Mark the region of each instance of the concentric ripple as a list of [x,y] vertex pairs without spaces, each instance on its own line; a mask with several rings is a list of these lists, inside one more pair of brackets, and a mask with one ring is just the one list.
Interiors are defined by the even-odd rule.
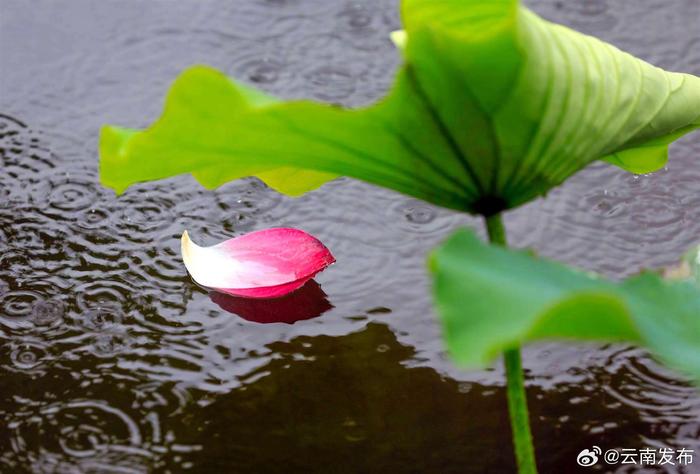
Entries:
[[412,235],[431,234],[439,236],[444,236],[451,230],[457,227],[466,220],[463,216],[442,210],[425,202],[413,199],[398,200],[395,205],[388,208],[389,222],[398,222],[401,229],[405,231],[407,235]]
[[71,168],[43,174],[38,182],[33,187],[31,193],[31,202],[47,216],[52,218],[72,220],[83,211],[89,209],[100,197],[101,193],[94,177],[90,176],[85,170]]
[[8,423],[11,433],[11,445],[15,456],[38,470],[60,467],[62,473],[74,468],[78,472],[105,472],[99,469],[118,469],[112,472],[145,472],[145,468],[152,463],[154,454],[144,448],[145,439],[142,425],[148,424],[148,420],[136,420],[128,413],[101,400],[78,399],[42,406],[37,409],[21,411],[12,417]]
[[678,375],[665,368],[651,358],[646,351],[635,348],[622,348],[611,354],[601,369],[609,374],[610,385],[605,386],[605,390],[616,401],[633,408],[642,414],[643,418],[652,420],[657,423],[661,422],[672,424],[694,421],[700,418],[700,401],[697,396],[696,389],[688,382],[683,382],[678,379]]
[[115,278],[111,280],[97,281],[93,281],[76,286],[74,290],[75,294],[76,303],[79,308],[84,311],[88,311],[95,308],[128,308],[131,293],[135,291],[132,287],[122,282]]
[[225,71],[231,76],[275,94],[282,94],[291,88],[291,82],[296,80],[294,72],[276,43],[271,43],[261,54],[259,41],[247,49],[250,54],[238,54],[232,64],[226,67]]
[[0,322],[5,321],[30,321],[34,306],[42,300],[42,295],[39,291],[25,290],[16,290],[5,292],[0,299]]
[[4,353],[2,366],[6,369],[14,372],[31,373],[38,374],[49,358],[49,348],[46,344],[39,341],[29,340],[12,341],[3,348]]
[[149,241],[153,236],[166,229],[172,224],[174,217],[172,209],[175,205],[173,201],[161,192],[155,192],[141,187],[129,191],[118,200],[122,209],[119,215],[119,228],[124,230],[121,234],[137,243],[144,243]]
[[57,297],[49,297],[44,295],[50,295],[55,291],[50,285],[40,284],[27,285],[27,289],[18,289],[12,290],[8,288],[5,292],[0,291],[0,330],[4,328],[12,332],[48,333],[60,328],[65,312],[65,303]]
[[68,177],[65,181],[53,183],[54,184],[48,196],[48,203],[51,208],[61,213],[81,211],[87,209],[94,201],[96,197],[94,182],[90,181],[84,181],[70,180],[70,182]]
[[36,302],[32,308],[33,321],[36,326],[52,326],[58,324],[62,321],[65,310],[65,305],[62,301],[55,299],[49,299]]
[[83,211],[80,215],[76,216],[76,220],[77,226],[83,229],[99,229],[108,226],[111,215],[110,211],[106,209],[93,205]]

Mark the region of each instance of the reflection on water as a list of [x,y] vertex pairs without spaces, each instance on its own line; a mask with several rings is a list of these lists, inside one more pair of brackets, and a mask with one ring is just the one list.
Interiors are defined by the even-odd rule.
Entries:
[[[248,375],[245,386],[226,397],[220,397],[203,408],[200,419],[206,422],[201,437],[211,440],[207,450],[195,455],[196,463],[205,472],[218,472],[228,466],[236,466],[239,472],[348,472],[394,472],[403,465],[403,472],[482,472],[483,463],[498,466],[506,473],[514,468],[512,460],[500,452],[509,442],[508,417],[500,408],[505,401],[505,391],[476,384],[461,384],[425,367],[408,368],[403,364],[415,354],[414,349],[400,344],[386,325],[371,322],[363,330],[340,337],[299,337],[290,342],[276,342],[268,346],[277,355],[270,362]],[[494,434],[483,439],[486,431]]]
[[210,292],[210,299],[222,309],[228,312],[239,316],[248,321],[265,324],[276,323],[283,323],[290,324],[318,317],[327,311],[333,308],[319,284],[314,280],[310,280],[299,289],[283,297],[272,299],[258,299],[238,297],[218,292]]
[[[480,229],[476,220],[343,178],[299,199],[283,198],[255,180],[242,180],[208,192],[187,177],[133,187],[118,197],[98,184],[96,141],[101,123],[144,125],[157,115],[164,91],[178,70],[195,63],[209,63],[283,97],[314,97],[356,106],[374,100],[389,86],[398,58],[386,35],[399,26],[394,0],[245,0],[139,4],[137,8],[116,0],[67,2],[4,0],[0,24],[0,415],[0,473],[289,472],[513,472],[501,366],[478,372],[459,372],[446,358],[430,302],[424,255],[459,225]],[[639,349],[614,344],[600,347],[541,344],[524,352],[538,453],[543,473],[575,472],[575,455],[584,448],[700,447],[700,396]],[[692,136],[676,145],[667,171],[637,178],[602,164],[592,166],[545,199],[507,216],[513,243],[618,278],[646,266],[661,267],[673,263],[700,235],[700,139]],[[296,226],[317,235],[333,252],[339,262],[293,296],[264,303],[207,293],[191,282],[179,257],[179,238],[184,228],[215,241],[270,226]],[[529,2],[548,17],[600,35],[664,67],[700,72],[698,57],[700,3],[668,4],[660,0],[536,1]],[[291,324],[258,324],[281,319]],[[664,7],[663,27],[656,13]]]

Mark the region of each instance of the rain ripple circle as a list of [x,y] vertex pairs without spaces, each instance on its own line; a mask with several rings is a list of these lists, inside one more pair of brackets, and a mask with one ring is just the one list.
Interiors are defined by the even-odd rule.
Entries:
[[[108,471],[93,470],[98,466],[111,466],[117,472],[132,472],[129,468],[141,467],[133,472],[142,472],[145,464],[150,464],[153,453],[144,448],[148,443],[137,420],[124,411],[100,400],[77,399],[48,405],[36,410],[20,411],[9,420],[8,425],[11,431],[11,445],[15,455],[24,461],[28,461],[39,470],[57,465],[72,469],[67,472],[112,472]],[[153,418],[147,416],[144,420],[153,424]],[[153,432],[159,432],[159,427],[152,427]]]

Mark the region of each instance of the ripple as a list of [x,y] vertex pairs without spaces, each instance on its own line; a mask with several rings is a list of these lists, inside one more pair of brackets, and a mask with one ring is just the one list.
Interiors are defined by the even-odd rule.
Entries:
[[[220,19],[220,23],[215,20],[207,22],[207,26],[221,32],[222,36],[231,40],[231,37],[241,39],[266,39],[291,34],[297,31],[308,29],[311,25],[310,13],[330,7],[327,3],[320,0],[313,0],[309,2],[299,2],[295,0],[259,0],[254,3],[248,2],[229,5],[221,5],[216,14]],[[235,30],[231,30],[230,18],[246,18],[246,21],[237,21]]]
[[632,408],[641,414],[643,418],[658,424],[666,423],[673,424],[697,420],[700,415],[700,401],[695,388],[688,382],[679,381],[677,374],[662,366],[652,359],[645,350],[629,347],[612,352],[599,370],[608,375],[598,377],[610,383],[602,387],[615,401]]
[[365,34],[373,23],[376,16],[376,7],[360,3],[351,3],[347,5],[335,16],[337,29],[339,31],[352,31],[350,32]]
[[32,311],[35,304],[42,300],[42,296],[38,291],[23,290],[7,291],[0,300],[0,306],[3,318],[18,319],[28,319],[32,315]]
[[[235,62],[225,69],[229,75],[245,82],[250,83],[258,87],[268,88],[272,85],[278,83],[282,83],[288,88],[289,82],[293,77],[292,72],[284,58],[275,52],[264,54],[259,53],[259,47],[255,48],[251,48],[254,52],[248,55],[237,55]],[[271,46],[270,50],[275,51]]]
[[658,232],[663,232],[660,237],[670,237],[677,234],[682,228],[686,216],[682,205],[680,201],[677,197],[665,195],[655,195],[647,193],[644,198],[638,197],[629,207],[632,220],[636,222],[640,229],[648,230],[656,234],[656,238],[652,242],[658,240],[660,236]]
[[626,204],[626,200],[617,196],[616,194],[605,191],[598,191],[583,197],[582,203],[581,203],[585,210],[603,217],[613,217],[625,211]]
[[253,178],[234,181],[223,186],[214,193],[191,200],[184,201],[178,205],[178,214],[183,217],[178,222],[182,224],[173,234],[162,237],[160,244],[174,249],[175,253],[179,257],[179,246],[175,245],[180,237],[182,230],[187,229],[197,241],[209,245],[257,229],[262,223],[275,221],[271,215],[284,199],[282,195],[271,189],[259,180]]
[[355,92],[357,79],[352,72],[342,66],[321,66],[308,72],[305,77],[310,87],[311,93],[315,98],[326,101],[335,101],[347,98]]
[[47,300],[39,301],[34,304],[32,308],[33,320],[34,324],[38,326],[50,326],[58,324],[62,321],[65,310],[65,306],[63,302],[55,299],[49,299]]
[[660,241],[665,242],[684,234],[687,211],[680,198],[671,193],[666,192],[662,193],[653,189],[643,189],[639,190],[630,187],[616,191],[599,191],[591,195],[586,196],[582,201],[582,210],[598,215],[604,218],[618,218],[629,222],[627,225],[636,230],[632,233],[624,235],[630,240],[630,244],[652,244]]
[[458,226],[461,217],[454,213],[447,212],[422,201],[411,199],[398,200],[394,205],[388,207],[389,221],[398,223],[399,227],[408,234],[431,234],[443,236],[452,229]]
[[12,450],[17,457],[24,460],[36,468],[43,468],[60,465],[63,472],[109,472],[94,468],[101,465],[103,470],[109,466],[117,472],[133,472],[126,468],[138,468],[136,472],[143,472],[143,468],[151,463],[154,455],[145,448],[146,440],[142,431],[145,424],[152,420],[137,420],[125,411],[113,406],[102,400],[77,399],[69,401],[46,405],[34,410],[23,410],[13,416],[9,423]]
[[120,200],[119,204],[124,207],[120,217],[121,228],[128,232],[120,232],[132,241],[139,242],[149,241],[151,234],[157,233],[169,227],[174,220],[173,209],[175,205],[171,199],[140,187],[138,190],[124,195]]
[[[289,90],[292,96],[305,98],[312,97],[320,100],[347,105],[356,105],[356,100],[361,89],[360,84],[377,71],[383,71],[382,63],[376,64],[377,58],[367,53],[355,48],[344,38],[335,33],[308,36],[300,38],[289,51],[287,56],[289,63],[293,65],[294,72],[300,79],[297,84],[292,84],[299,89]],[[344,58],[343,62],[337,59]]]
[[65,307],[63,302],[55,298],[48,298],[44,295],[49,295],[56,290],[48,284],[27,284],[28,289],[9,290],[4,293],[0,292],[0,327],[4,326],[11,330],[30,331],[34,332],[39,331],[44,332],[58,327],[62,324]]
[[437,210],[419,201],[415,201],[411,202],[400,203],[397,210],[404,217],[406,221],[415,224],[419,227],[434,221],[437,215]]
[[[133,406],[139,408],[143,411],[151,412],[157,410],[166,413],[171,416],[180,415],[192,400],[191,393],[182,387],[175,384],[162,384],[154,381],[134,387],[134,401]],[[165,440],[161,439],[159,430],[158,433],[154,433],[153,440],[156,443],[161,443]]]
[[132,342],[128,334],[112,333],[114,334],[101,334],[94,337],[86,350],[99,357],[109,358],[123,353],[132,346]]
[[33,341],[13,341],[8,344],[9,356],[9,363],[5,367],[13,371],[30,372],[35,372],[44,364],[48,357],[48,348],[44,343]]
[[97,186],[97,180],[90,177],[91,173],[84,169],[64,169],[43,173],[37,183],[33,185],[30,193],[32,202],[42,213],[48,217],[59,219],[73,220],[100,199],[101,193]]
[[115,278],[111,280],[97,281],[90,282],[79,285],[74,290],[77,305],[81,310],[86,311],[91,309],[104,307],[117,308],[126,308],[129,304],[129,298],[134,289],[130,286],[122,282]]
[[[349,3],[335,15],[335,28],[334,33],[340,36],[356,49],[367,51],[374,51],[383,47],[391,47],[388,35],[388,29],[385,23],[387,14],[380,2],[373,3]],[[394,11],[394,6],[390,5],[390,10]]]
[[87,209],[80,215],[76,219],[77,226],[83,229],[97,229],[109,226],[111,215],[107,209],[92,206],[88,209]]
[[[5,207],[9,204],[24,202],[31,196],[26,193],[34,186],[41,181],[41,177],[44,172],[52,170],[55,166],[55,157],[39,143],[33,132],[23,126],[6,126],[4,131],[0,131],[0,162],[2,166],[2,173],[0,173],[0,187],[2,195],[6,196],[8,202],[3,203],[0,207]],[[7,123],[2,121],[2,116],[0,116],[0,123]],[[42,197],[46,199],[46,193]]]
[[7,270],[7,275],[41,275],[47,268],[57,264],[62,257],[65,239],[65,233],[62,225],[55,225],[53,221],[40,213],[36,207],[21,205],[15,205],[13,209],[14,215],[5,215],[0,212],[0,221],[5,222],[4,232],[7,238],[8,245],[0,255],[0,260]]
[[124,318],[122,313],[118,309],[109,307],[100,307],[86,310],[81,316],[80,323],[86,328],[94,330],[102,330],[120,327]]
[[55,183],[48,197],[48,202],[50,207],[61,212],[73,212],[87,209],[95,201],[97,193],[93,183],[88,181],[83,181],[79,182],[74,179],[66,179],[65,181]]
[[25,131],[27,127],[24,123],[17,119],[10,116],[4,114],[0,114],[0,140],[7,141],[11,137],[13,137]]
[[700,215],[697,208],[687,205],[688,196],[697,196],[698,184],[692,177],[696,174],[691,167],[681,173],[662,171],[650,176],[635,177],[614,168],[597,165],[585,170],[571,178],[567,185],[552,192],[551,217],[546,221],[549,228],[542,231],[542,235],[557,235],[556,239],[543,240],[538,247],[542,254],[615,277],[620,277],[636,273],[642,268],[655,268],[669,265],[678,259],[679,248],[689,248],[697,238],[697,233],[689,223],[696,221]]
[[281,203],[283,198],[281,194],[268,187],[261,180],[254,178],[239,180],[226,184],[217,190],[216,195],[219,208],[226,212],[230,210],[237,210],[256,215],[268,213],[275,208]]

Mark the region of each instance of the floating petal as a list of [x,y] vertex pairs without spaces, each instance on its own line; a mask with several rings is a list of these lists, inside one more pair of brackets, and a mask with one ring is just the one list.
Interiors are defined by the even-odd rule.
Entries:
[[329,250],[316,238],[298,229],[286,228],[274,228],[255,232],[231,239],[209,247],[200,247],[191,241],[186,230],[182,235],[181,246],[183,260],[188,271],[194,280],[200,285],[233,295],[254,298],[273,298],[285,295],[301,287],[310,279],[335,261]]

